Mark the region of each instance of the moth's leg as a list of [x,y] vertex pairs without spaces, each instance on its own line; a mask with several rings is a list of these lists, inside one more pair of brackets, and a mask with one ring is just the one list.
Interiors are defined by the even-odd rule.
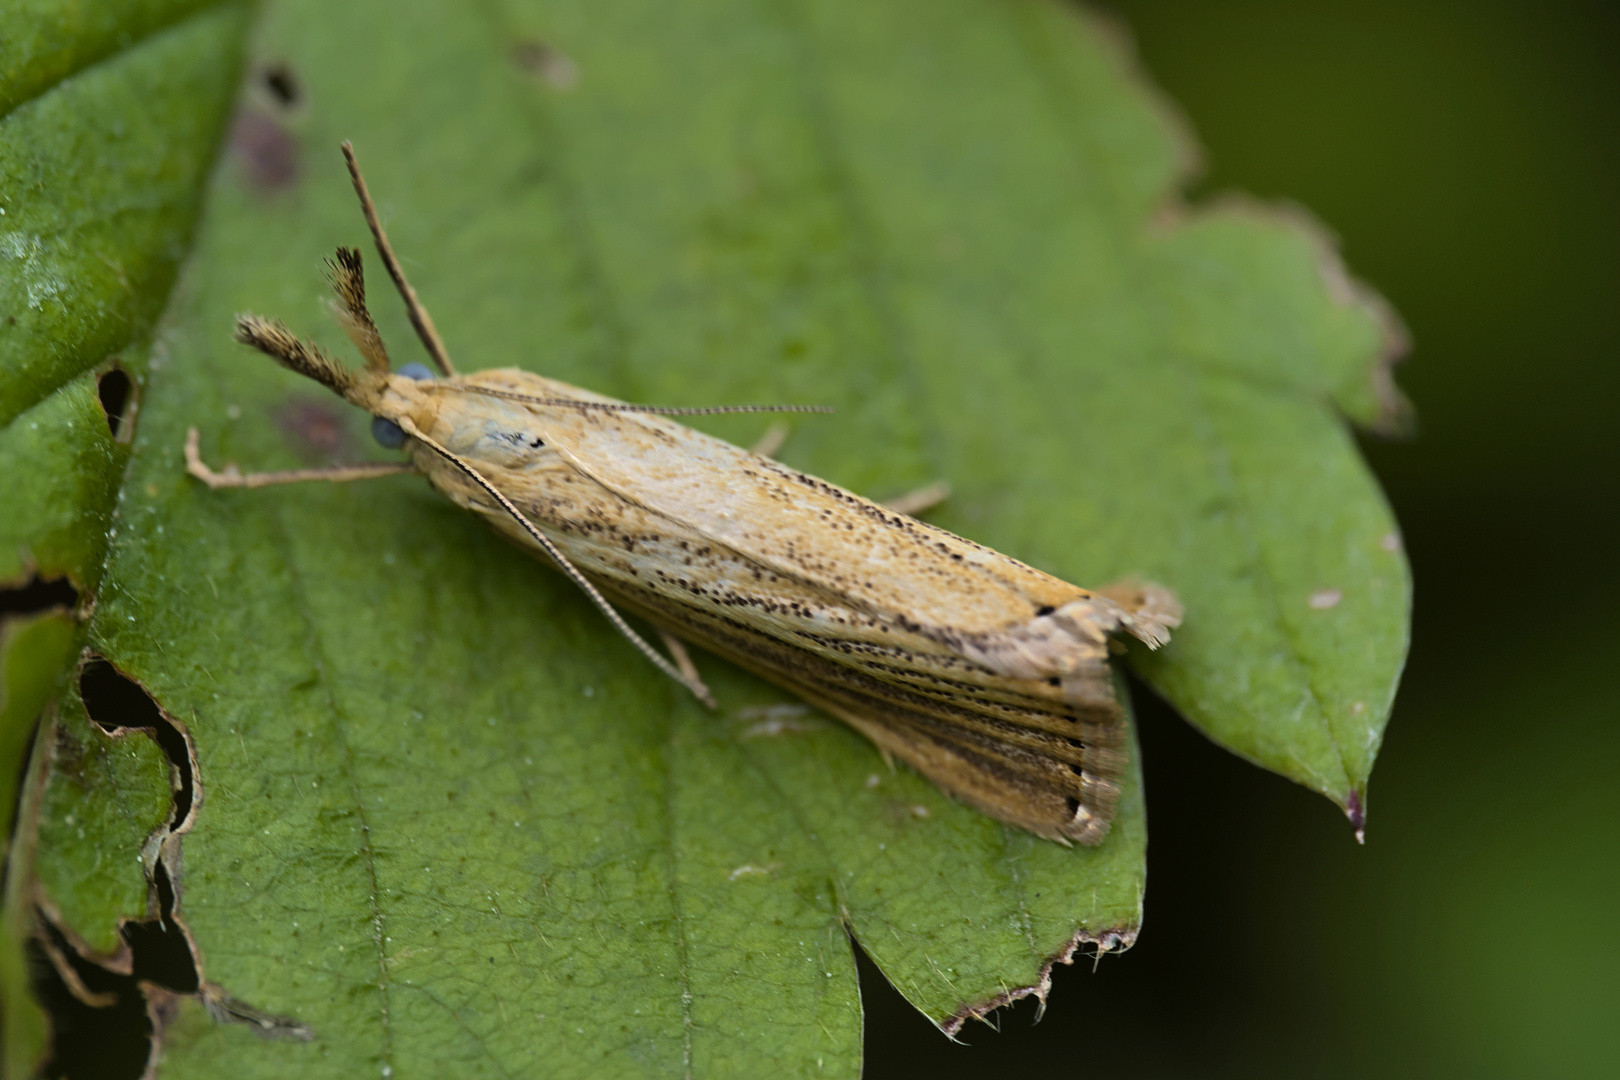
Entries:
[[711,709],[716,708],[716,703],[711,692],[704,682],[682,640],[663,630],[659,630],[660,637],[676,666],[695,695]]
[[750,453],[763,457],[769,458],[774,456],[786,442],[791,432],[789,425],[780,421],[772,423],[761,437],[750,449]]
[[889,509],[910,516],[915,516],[944,502],[952,493],[951,485],[946,481],[938,481],[914,490],[884,503]]
[[199,434],[197,428],[189,428],[184,449],[187,472],[213,489],[228,488],[251,488],[308,481],[343,482],[413,472],[415,467],[408,463],[378,463],[318,469],[275,471],[243,474],[230,464],[221,472],[214,471],[201,460],[198,446]]
[[443,374],[448,377],[456,375],[456,371],[429,315],[406,278],[402,268],[391,248],[360,170],[351,144],[345,140],[342,147],[352,182],[379,253],[406,306],[409,318],[421,342]]

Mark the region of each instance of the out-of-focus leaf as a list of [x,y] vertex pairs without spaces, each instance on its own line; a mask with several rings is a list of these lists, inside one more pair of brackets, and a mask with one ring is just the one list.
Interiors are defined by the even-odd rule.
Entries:
[[[40,584],[65,580],[91,604],[100,581],[143,379],[137,345],[162,308],[186,252],[235,82],[246,11],[233,3],[184,19],[197,3],[58,4],[25,2],[2,5],[4,47],[0,49],[0,590],[27,610]],[[33,921],[36,884],[44,884],[82,949],[110,954],[118,948],[117,915],[144,915],[148,888],[140,854],[146,831],[166,816],[170,800],[163,752],[136,732],[111,741],[70,700],[53,738],[35,741],[35,761],[58,766],[20,798],[21,756],[84,633],[71,612],[51,611],[0,624],[5,699],[0,717],[0,790],[8,842],[4,902],[0,912],[0,998],[5,1077],[31,1076],[46,1035],[30,993],[22,943]],[[36,882],[34,845],[43,836],[54,857],[47,857]],[[20,803],[25,821],[10,820]]]
[[32,834],[28,835],[16,861],[12,859],[18,793],[14,785],[23,772],[24,758],[36,720],[52,697],[57,676],[71,657],[76,628],[68,613],[55,611],[0,621],[0,835],[7,839],[0,847],[0,947],[0,1075],[9,1078],[31,1075],[44,1046],[45,1022],[30,993],[24,947],[28,916]]

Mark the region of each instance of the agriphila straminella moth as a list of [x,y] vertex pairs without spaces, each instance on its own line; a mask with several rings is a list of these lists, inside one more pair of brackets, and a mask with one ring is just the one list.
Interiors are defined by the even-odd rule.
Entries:
[[[360,252],[340,247],[330,265],[337,315],[365,363],[352,370],[270,318],[239,316],[235,337],[373,414],[372,433],[384,447],[405,449],[408,462],[274,473],[215,472],[201,461],[195,428],[186,438],[187,471],[215,488],[420,472],[438,490],[568,576],[649,661],[712,707],[714,701],[682,644],[691,642],[751,670],[843,721],[956,798],[991,816],[1051,840],[1097,844],[1107,835],[1127,759],[1128,736],[1108,660],[1112,635],[1127,633],[1157,649],[1180,622],[1180,607],[1169,590],[1139,583],[1089,591],[778,462],[676,423],[672,415],[771,410],[779,407],[668,408],[629,404],[513,368],[459,375],[389,245],[350,146],[343,144],[349,171],[378,251],[440,376],[415,363],[394,370],[365,302]],[[633,631],[618,609],[638,615],[660,631],[666,653]]]

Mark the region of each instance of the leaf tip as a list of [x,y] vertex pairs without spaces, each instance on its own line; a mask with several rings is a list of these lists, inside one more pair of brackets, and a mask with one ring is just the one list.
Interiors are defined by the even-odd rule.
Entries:
[[1365,845],[1365,810],[1361,792],[1352,789],[1344,805],[1345,813],[1353,828],[1356,842]]

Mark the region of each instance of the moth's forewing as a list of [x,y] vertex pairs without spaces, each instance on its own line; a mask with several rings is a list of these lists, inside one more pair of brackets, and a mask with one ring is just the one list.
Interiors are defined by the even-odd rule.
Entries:
[[[963,802],[1044,837],[1098,843],[1107,833],[1126,762],[1127,739],[1107,660],[1107,633],[1131,618],[1116,602],[662,417],[521,403],[474,392],[481,385],[552,399],[606,402],[610,399],[519,371],[504,370],[393,390],[388,407],[409,415],[418,428],[475,466],[616,603],[785,687],[839,717]],[[414,461],[439,489],[527,548],[538,550],[524,530],[459,471],[416,443]]]

